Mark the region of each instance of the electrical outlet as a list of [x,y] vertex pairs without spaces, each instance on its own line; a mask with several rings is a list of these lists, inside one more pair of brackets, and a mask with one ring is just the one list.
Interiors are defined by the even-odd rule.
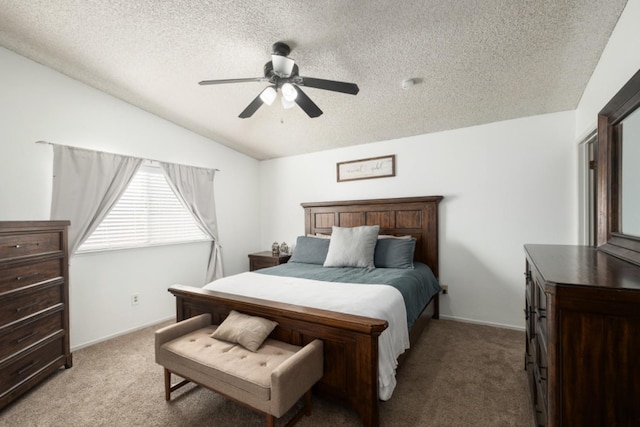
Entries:
[[138,305],[140,301],[140,294],[132,294],[131,297],[131,305]]
[[442,293],[444,294],[448,294],[448,285],[441,284],[442,289]]

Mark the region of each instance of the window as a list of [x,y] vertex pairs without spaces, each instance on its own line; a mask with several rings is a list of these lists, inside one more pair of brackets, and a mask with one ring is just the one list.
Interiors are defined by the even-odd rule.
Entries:
[[212,240],[209,236],[201,230],[190,213],[174,193],[170,187],[161,168],[144,164],[138,171],[122,196],[95,231],[80,247],[78,252],[87,252],[199,241]]

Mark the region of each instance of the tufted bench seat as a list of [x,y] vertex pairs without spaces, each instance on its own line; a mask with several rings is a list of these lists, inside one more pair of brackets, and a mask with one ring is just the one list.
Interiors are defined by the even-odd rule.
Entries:
[[[218,325],[211,325],[211,314],[203,314],[166,327],[157,331],[155,335],[155,352],[156,362],[164,367],[165,379],[165,399],[169,401],[171,393],[189,382],[193,382],[226,396],[266,415],[268,425],[273,426],[276,418],[282,417],[304,394],[306,398],[305,406],[295,416],[289,424],[293,424],[304,414],[310,415],[311,387],[322,377],[323,367],[323,342],[316,340],[302,347],[267,338],[255,353],[239,345],[216,339],[210,336],[216,329]],[[178,384],[171,386],[171,373],[186,379]]]

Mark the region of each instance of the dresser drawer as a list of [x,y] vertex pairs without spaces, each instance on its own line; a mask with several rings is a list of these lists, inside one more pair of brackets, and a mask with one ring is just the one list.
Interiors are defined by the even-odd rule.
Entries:
[[26,320],[5,330],[0,332],[0,361],[30,346],[63,329],[63,312],[60,308],[58,311],[39,318]]
[[278,264],[277,263],[271,260],[267,259],[254,259],[250,260],[250,271],[276,266]]
[[23,265],[15,266],[0,270],[0,293],[9,291],[41,282],[63,276],[63,264],[64,260],[61,258],[59,259],[54,259]]
[[0,325],[4,325],[13,322],[37,312],[63,302],[63,280],[59,280],[61,281],[49,283],[43,286],[24,292],[17,292],[0,298]]
[[535,315],[536,333],[540,339],[546,341],[548,336],[547,313],[547,296],[544,291],[537,278],[538,277],[534,277],[535,309]]
[[535,372],[534,373],[535,379],[538,385],[538,391],[541,400],[545,401],[545,407],[548,400],[548,365],[546,344],[536,338],[535,364],[534,365]]
[[59,337],[37,349],[28,352],[20,358],[13,360],[5,366],[0,367],[0,389],[3,393],[0,398],[17,386],[30,378],[49,365],[57,360],[61,360],[64,353],[63,337]]
[[548,411],[547,400],[540,397],[543,392],[540,384],[536,384],[536,390],[538,397],[535,404],[535,427],[543,427],[547,426],[548,422]]
[[0,235],[0,260],[44,253],[63,250],[62,243],[62,234],[59,232],[45,231],[47,232],[26,233],[18,234],[4,234]]
[[288,262],[292,255],[274,255],[269,251],[262,251],[264,252],[254,253],[248,255],[250,262],[250,271],[254,271],[259,269],[271,267],[279,265]]

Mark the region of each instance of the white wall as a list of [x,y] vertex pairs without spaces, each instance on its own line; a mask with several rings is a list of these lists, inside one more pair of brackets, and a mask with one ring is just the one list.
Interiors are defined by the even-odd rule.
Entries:
[[[44,220],[49,218],[51,195],[52,152],[51,146],[33,143],[38,140],[177,163],[220,169],[215,179],[216,201],[225,275],[248,270],[247,253],[260,249],[258,220],[254,214],[259,210],[258,181],[259,163],[255,160],[157,117],[0,47],[0,201],[0,220]],[[209,246],[201,243],[188,244],[75,256],[72,260],[70,282],[71,344],[76,348],[175,315],[175,303],[166,288],[173,283],[203,285]],[[137,306],[130,305],[130,296],[133,292],[141,294],[141,303]]]
[[[577,149],[574,143],[574,112],[562,112],[413,137],[261,162],[262,230],[262,246],[266,248],[274,241],[293,243],[297,236],[304,233],[304,215],[299,203],[333,200],[442,195],[440,233],[440,280],[449,286],[449,294],[441,298],[442,316],[519,328],[523,328],[524,268],[523,243],[577,244],[577,202]],[[377,156],[396,153],[397,176],[390,178],[337,183],[335,173],[337,162]]]
[[576,111],[576,138],[579,140],[597,127],[597,114],[608,102],[640,68],[640,19],[640,0],[629,0],[617,24],[584,92]]

